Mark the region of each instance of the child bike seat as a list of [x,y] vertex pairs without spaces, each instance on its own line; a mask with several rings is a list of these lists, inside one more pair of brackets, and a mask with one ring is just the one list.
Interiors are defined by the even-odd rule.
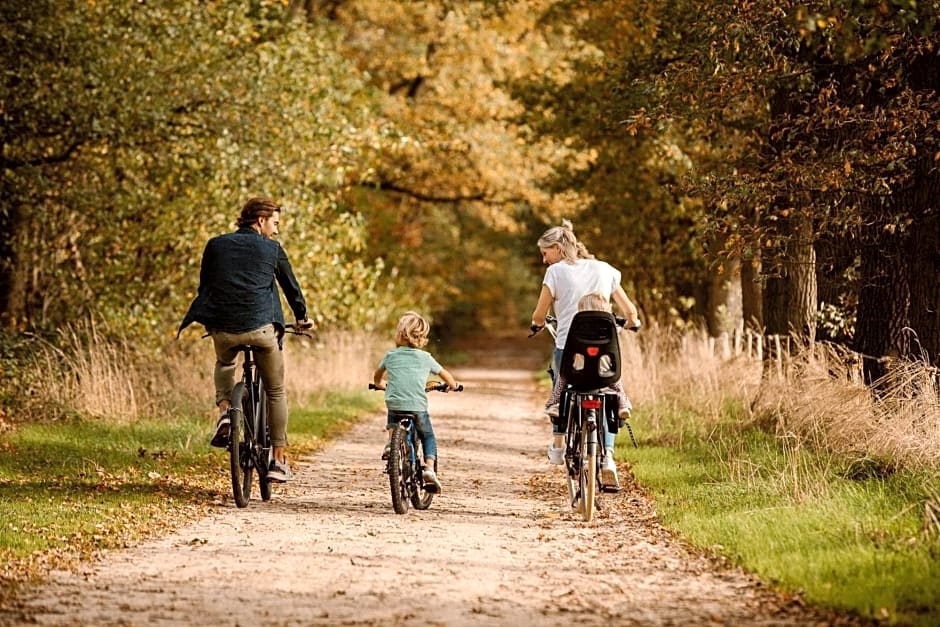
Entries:
[[620,353],[616,321],[612,313],[601,311],[580,311],[574,316],[566,340],[560,364],[561,374],[572,388],[578,391],[594,390],[606,387],[617,382],[620,378]]

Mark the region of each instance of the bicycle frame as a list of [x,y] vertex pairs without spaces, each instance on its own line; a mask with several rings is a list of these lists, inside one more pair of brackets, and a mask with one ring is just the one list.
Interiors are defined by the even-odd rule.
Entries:
[[[558,420],[564,420],[565,430],[565,461],[570,505],[581,513],[583,520],[588,521],[592,520],[595,508],[599,506],[596,498],[597,490],[606,491],[600,484],[600,471],[608,452],[604,445],[607,431],[618,432],[619,424],[609,425],[608,420],[611,414],[610,402],[616,410],[616,396],[607,388],[576,390],[570,387],[561,393]],[[530,339],[545,328],[555,339],[557,320],[549,314],[542,326],[530,326]],[[615,317],[616,324],[621,327],[626,323],[626,319]],[[550,366],[549,373],[554,381],[556,374]],[[627,424],[631,438],[636,446],[632,431]],[[638,326],[630,329],[636,331]]]
[[[267,431],[268,426],[266,420],[262,421],[263,416],[266,415],[266,396],[263,384],[257,373],[252,347],[248,346],[243,353],[245,358],[243,364],[243,380],[246,384],[250,406],[253,408],[251,419],[245,421],[246,429],[249,429],[249,439],[260,444],[259,448],[252,452],[258,454],[253,456],[253,461],[258,461],[270,458],[271,450],[272,449],[268,432],[260,433],[262,427]],[[256,466],[262,474],[267,472],[267,464],[261,464]]]
[[[389,477],[393,508],[399,515],[407,512],[409,500],[415,509],[424,510],[429,507],[436,492],[425,488],[423,478],[424,462],[422,449],[418,437],[416,422],[417,416],[413,411],[394,412],[397,424],[391,434],[389,444],[389,455],[385,470]],[[426,385],[426,391],[449,392],[449,387],[445,382]],[[402,433],[407,454],[407,459],[402,459],[400,453],[401,437]],[[371,382],[368,387],[372,390],[383,390]],[[459,385],[454,391],[463,391],[463,386]],[[437,460],[435,459],[433,471],[437,472]]]
[[601,390],[582,391],[566,390],[563,394],[560,406],[560,415],[567,415],[567,422],[565,436],[566,445],[565,458],[570,505],[581,513],[584,521],[591,521],[597,503],[596,496],[599,485],[599,470],[606,454],[603,444],[607,430],[607,411],[608,394]]
[[[403,412],[396,417],[397,423],[392,433],[390,451],[385,471],[389,476],[393,508],[396,513],[403,514],[407,512],[409,501],[415,509],[424,510],[430,506],[434,493],[424,488],[423,479],[424,462],[420,449],[414,415],[408,412]],[[402,443],[406,452],[403,460],[401,453]]]
[[246,507],[250,498],[253,472],[257,471],[261,497],[265,502],[271,498],[271,486],[266,474],[273,454],[268,431],[266,399],[263,384],[257,370],[252,345],[243,345],[239,349],[243,357],[243,378],[236,384],[232,395],[233,407],[236,411],[233,417],[232,432],[228,448],[230,455],[233,492],[237,507]]
[[424,463],[422,459],[419,459],[416,453],[416,444],[417,430],[415,426],[414,421],[411,417],[404,417],[398,423],[405,431],[406,436],[405,441],[407,446],[408,458],[411,465],[412,472],[407,483],[409,490],[408,496],[414,493],[418,484],[417,482],[423,468]]

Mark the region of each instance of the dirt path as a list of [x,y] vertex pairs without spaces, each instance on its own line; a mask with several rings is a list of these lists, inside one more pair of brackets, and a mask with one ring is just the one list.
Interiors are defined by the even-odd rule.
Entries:
[[[314,457],[295,463],[296,482],[277,487],[270,503],[253,502],[242,511],[230,504],[166,537],[108,555],[77,573],[56,573],[46,585],[30,591],[23,599],[24,616],[16,621],[47,625],[564,625],[703,625],[799,625],[831,623],[797,603],[785,603],[740,572],[718,569],[704,559],[688,553],[659,526],[650,504],[636,487],[603,497],[604,508],[593,523],[585,524],[567,510],[562,469],[548,465],[544,452],[550,428],[538,411],[542,397],[532,382],[532,368],[518,369],[518,359],[508,357],[454,370],[467,389],[463,394],[433,394],[431,408],[440,451],[440,475],[445,489],[426,512],[393,513],[380,454],[384,441],[384,416],[373,416]],[[628,484],[629,469],[621,464],[622,479]]]

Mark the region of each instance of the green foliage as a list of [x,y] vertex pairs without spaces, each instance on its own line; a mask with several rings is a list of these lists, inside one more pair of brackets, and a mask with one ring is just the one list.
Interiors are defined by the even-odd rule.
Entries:
[[372,316],[359,314],[358,305],[379,300],[370,289],[380,268],[355,255],[361,247],[361,220],[336,200],[336,190],[350,164],[366,168],[370,153],[392,132],[370,116],[375,94],[334,50],[340,33],[325,26],[290,20],[280,2],[145,3],[115,2],[34,3],[3,9],[3,53],[22,56],[4,83],[5,116],[2,223],[8,233],[6,317],[19,327],[48,328],[91,309],[122,328],[167,334],[194,295],[200,253],[207,237],[231,229],[241,204],[252,195],[274,196],[286,206],[287,250],[297,261],[300,282],[316,284],[308,297],[319,320],[358,323]]
[[940,610],[940,597],[934,583],[940,576],[940,535],[928,516],[936,504],[937,478],[917,473],[897,473],[886,476],[870,475],[847,480],[830,455],[803,449],[794,452],[785,440],[758,430],[733,427],[741,421],[726,416],[727,424],[702,433],[700,416],[671,417],[668,424],[647,424],[642,408],[635,414],[635,430],[641,436],[640,449],[625,449],[637,480],[649,489],[664,523],[699,546],[729,558],[733,562],[791,591],[801,590],[809,601],[858,613],[869,618],[905,624],[930,624]]

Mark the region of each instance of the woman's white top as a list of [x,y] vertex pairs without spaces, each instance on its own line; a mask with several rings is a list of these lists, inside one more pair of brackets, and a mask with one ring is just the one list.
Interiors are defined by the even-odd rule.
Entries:
[[571,322],[578,309],[578,302],[585,295],[592,292],[599,292],[609,301],[612,294],[621,281],[621,272],[608,263],[595,259],[580,259],[573,263],[563,260],[548,266],[542,283],[550,290],[553,297],[553,308],[557,321],[556,348],[563,349]]

